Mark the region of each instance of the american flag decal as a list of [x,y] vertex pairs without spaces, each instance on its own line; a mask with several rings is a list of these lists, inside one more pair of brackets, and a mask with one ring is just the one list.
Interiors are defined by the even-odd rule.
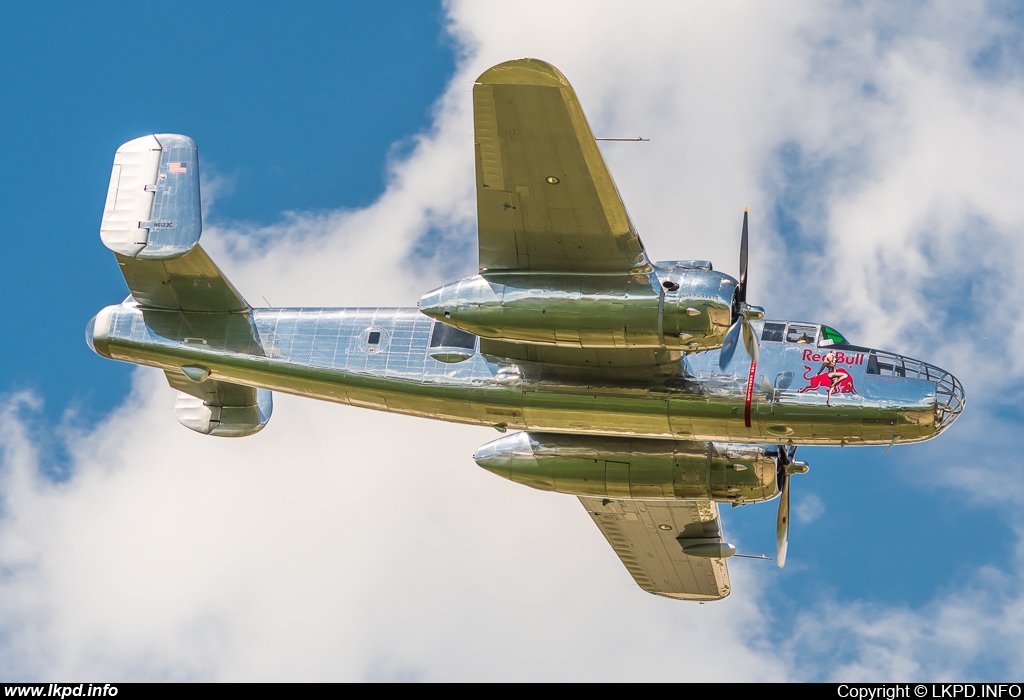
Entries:
[[168,168],[168,172],[172,174],[183,174],[187,172],[187,164],[180,162],[169,162]]

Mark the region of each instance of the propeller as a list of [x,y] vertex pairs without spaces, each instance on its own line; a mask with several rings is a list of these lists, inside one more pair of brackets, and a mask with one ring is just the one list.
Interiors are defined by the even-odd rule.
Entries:
[[776,532],[777,554],[776,560],[777,566],[781,569],[785,564],[788,546],[790,518],[790,475],[798,473],[806,473],[809,467],[805,462],[794,460],[797,446],[786,447],[779,445],[776,461],[777,465],[777,481],[780,492],[780,498]]
[[746,290],[748,266],[748,208],[745,206],[742,228],[740,250],[740,269],[739,284],[737,288],[735,298],[737,303],[741,305],[746,303]]
[[746,303],[746,296],[748,265],[748,211],[745,206],[743,220],[740,249],[740,271],[738,284],[733,297],[732,325],[726,334],[720,352],[720,367],[723,371],[731,361],[742,333],[744,347],[755,364],[759,358],[759,347],[749,320],[764,317],[764,311],[761,307],[751,306]]

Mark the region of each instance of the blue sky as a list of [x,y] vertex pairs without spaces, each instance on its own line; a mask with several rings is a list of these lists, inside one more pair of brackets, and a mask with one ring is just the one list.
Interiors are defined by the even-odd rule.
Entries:
[[[573,3],[524,2],[511,14],[483,3],[180,4],[159,13],[125,2],[85,8],[43,3],[0,3],[0,119],[9,166],[3,170],[4,288],[13,339],[4,344],[6,410],[0,412],[0,658],[0,676],[239,679],[680,679],[705,677],[728,657],[735,678],[1008,678],[1024,670],[1019,506],[1024,499],[1018,454],[1021,313],[1000,300],[1020,299],[1024,176],[1014,154],[1024,148],[1024,66],[1015,45],[1022,19],[997,3],[919,3],[912,13],[874,3],[799,5],[776,13],[756,3],[719,8],[649,2],[627,17]],[[113,152],[125,140],[156,131],[187,133],[199,143],[207,210],[204,244],[252,303],[405,304],[474,263],[470,86],[485,67],[524,54],[551,60],[573,81],[596,133],[651,137],[651,143],[606,145],[606,158],[653,258],[707,258],[734,274],[740,207],[752,206],[752,298],[775,316],[827,322],[858,342],[906,353],[953,370],[967,385],[969,412],[940,440],[891,450],[801,448],[812,471],[793,480],[795,514],[787,568],[732,559],[734,594],[726,603],[698,608],[641,594],[575,501],[498,481],[468,458],[492,433],[282,397],[266,432],[240,441],[198,438],[176,425],[161,376],[94,356],[82,341],[85,324],[98,309],[122,299],[127,289],[97,233]],[[775,503],[723,510],[725,533],[750,554],[774,550]],[[593,612],[620,617],[633,649],[592,646],[603,630]]]
[[[96,236],[113,152],[122,143],[145,133],[185,132],[201,143],[204,177],[216,176],[221,191],[211,216],[264,224],[279,220],[285,210],[311,211],[367,205],[383,191],[388,154],[429,123],[430,108],[454,70],[453,43],[443,34],[441,8],[432,3],[301,3],[289,8],[276,3],[179,3],[170,16],[138,9],[138,3],[114,2],[93,5],[8,2],[0,6],[3,61],[0,66],[1,122],[8,157],[19,165],[0,174],[7,205],[0,209],[0,221],[9,245],[2,292],[18,316],[17,327],[32,327],[32,343],[5,344],[6,388],[34,388],[46,401],[46,419],[56,421],[69,405],[79,406],[84,420],[121,402],[128,389],[129,372],[80,348],[85,323],[99,308],[127,294],[124,283]],[[144,28],[150,22],[175,28],[152,33]]]

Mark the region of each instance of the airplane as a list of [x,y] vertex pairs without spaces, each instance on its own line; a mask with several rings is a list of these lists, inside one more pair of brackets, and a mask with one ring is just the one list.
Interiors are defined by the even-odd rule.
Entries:
[[748,212],[743,215],[738,279],[714,270],[707,260],[652,262],[631,221],[572,87],[560,71],[541,60],[520,58],[485,70],[473,86],[479,273],[428,292],[414,308],[257,308],[249,305],[199,245],[201,226],[198,147],[186,135],[158,134],[134,139],[117,149],[102,219],[101,240],[114,254],[131,294],[122,303],[104,308],[87,324],[87,343],[100,356],[162,369],[177,394],[175,413],[181,425],[205,435],[237,437],[258,433],[271,418],[273,390],[377,410],[494,428],[505,435],[480,447],[472,457],[483,468],[515,483],[576,496],[641,589],[671,598],[704,602],[724,598],[732,592],[726,561],[737,549],[723,537],[718,503],[740,505],[778,499],[776,565],[784,566],[789,540],[790,477],[809,468],[794,457],[798,445],[887,446],[927,440],[946,430],[965,408],[965,388],[951,373],[922,361],[852,343],[841,332],[820,323],[766,319],[764,309],[747,303]]

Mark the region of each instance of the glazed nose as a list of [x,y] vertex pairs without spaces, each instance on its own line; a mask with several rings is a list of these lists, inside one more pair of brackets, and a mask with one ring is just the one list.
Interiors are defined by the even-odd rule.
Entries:
[[935,435],[953,423],[963,410],[965,405],[965,393],[962,383],[951,373],[936,366],[907,357],[880,351],[872,351],[865,372],[869,374],[930,381],[935,385]]
[[935,381],[936,389],[936,410],[935,421],[936,433],[940,432],[952,424],[962,412],[965,406],[965,393],[962,383],[951,373],[939,370],[943,374]]

